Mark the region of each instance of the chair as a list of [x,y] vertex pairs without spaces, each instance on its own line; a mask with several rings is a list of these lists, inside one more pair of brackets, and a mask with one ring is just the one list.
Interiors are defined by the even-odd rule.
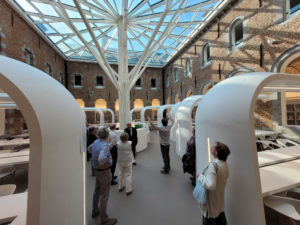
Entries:
[[[272,149],[284,148],[286,146],[279,144],[278,144],[274,142],[267,140],[260,140],[262,141],[258,141],[256,142],[260,142],[265,146],[263,147],[267,146]],[[264,150],[268,150],[270,149],[266,149]]]
[[16,174],[15,173],[15,167],[7,167],[3,168],[0,168],[0,179],[1,179],[8,176]]
[[300,188],[294,188],[292,189],[287,191],[287,196],[295,199],[300,200]]
[[276,139],[279,144],[284,145],[288,147],[293,146],[295,146],[300,145],[294,141],[288,139],[282,138],[278,138]]
[[10,195],[14,193],[16,189],[16,185],[14,184],[7,184],[3,185],[0,185],[0,198],[1,196]]
[[264,198],[264,204],[268,207],[272,209],[280,214],[285,216],[289,218],[289,221],[293,224],[298,224],[296,223],[300,221],[300,200],[298,200],[290,198],[278,196],[271,196]]

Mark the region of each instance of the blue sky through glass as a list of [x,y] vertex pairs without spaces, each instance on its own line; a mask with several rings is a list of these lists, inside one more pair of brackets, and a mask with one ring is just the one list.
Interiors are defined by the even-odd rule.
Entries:
[[[166,3],[169,2],[171,7],[170,11],[165,17],[159,31],[154,38],[155,41],[163,41],[159,49],[153,49],[156,55],[148,66],[162,66],[177,52],[180,45],[192,32],[200,27],[202,21],[211,13],[210,9],[214,9],[223,0],[181,0],[177,2],[177,0],[127,0],[128,12],[127,44],[128,46],[128,61],[133,64],[137,63],[149,41],[161,18],[166,8]],[[95,60],[76,32],[90,45],[97,51],[96,46],[78,10],[75,6],[73,0],[57,0],[40,2],[28,0],[8,0],[18,4],[20,8],[31,20],[67,58],[74,59]],[[103,49],[108,61],[112,63],[116,63],[118,58],[118,37],[117,26],[120,16],[125,15],[122,11],[122,0],[86,0],[79,3],[98,42]],[[61,16],[64,12],[67,13],[68,20]],[[71,22],[77,31],[75,32],[70,25]],[[166,37],[160,38],[162,35],[167,35]],[[155,46],[152,42],[151,46]],[[177,8],[181,5],[180,9]]]

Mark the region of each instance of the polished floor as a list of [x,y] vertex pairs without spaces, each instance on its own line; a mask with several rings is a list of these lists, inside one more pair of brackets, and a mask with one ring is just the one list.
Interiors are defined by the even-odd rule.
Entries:
[[[170,149],[171,167],[171,172],[168,176],[159,172],[162,166],[162,162],[158,136],[156,132],[151,132],[151,142],[148,146],[148,149],[137,154],[137,164],[133,169],[133,184],[134,192],[129,197],[124,193],[118,192],[118,185],[111,186],[110,195],[108,206],[108,213],[110,217],[114,217],[118,219],[118,225],[201,225],[201,217],[200,210],[192,195],[193,186],[191,185],[188,174],[183,174],[181,160],[176,154],[173,144]],[[95,180],[89,169],[87,179],[87,207],[88,225],[100,225],[100,218],[91,219],[92,198]],[[90,163],[87,167],[90,168]]]

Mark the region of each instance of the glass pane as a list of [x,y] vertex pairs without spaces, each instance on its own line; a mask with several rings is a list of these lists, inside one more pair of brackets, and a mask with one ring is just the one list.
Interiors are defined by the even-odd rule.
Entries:
[[81,86],[81,76],[79,75],[75,75],[75,86]]
[[299,10],[300,8],[300,0],[290,0],[290,13],[293,13]]
[[236,24],[235,29],[235,44],[237,45],[242,42],[243,36],[243,23],[244,22],[240,21]]
[[156,86],[156,79],[151,79],[151,88],[155,88]]
[[101,76],[97,76],[97,86],[103,86],[103,77]]
[[141,85],[141,79],[139,78],[136,82],[136,87],[140,87]]
[[[152,0],[128,0],[128,27],[127,31],[128,43],[128,62],[135,65],[139,60],[153,33],[157,27],[163,14],[166,9],[166,4],[170,3],[170,9],[160,27],[158,27],[159,31],[154,37],[151,47],[154,47],[157,41],[162,41],[160,47],[148,66],[163,67],[170,58],[180,50],[179,44],[186,41],[191,33],[198,29],[200,25],[199,21],[204,21],[223,0],[188,0],[182,5],[182,1]],[[80,39],[82,38],[91,45],[95,46],[91,37],[73,0],[61,0],[62,5],[58,4],[53,5],[52,1],[8,0],[16,2],[23,11],[36,14],[28,16],[43,33],[68,57],[75,59],[96,60],[86,47],[84,51],[79,51],[84,45]],[[116,31],[118,28],[118,22],[112,20],[123,14],[122,9],[122,1],[118,0],[109,0],[105,1],[95,0],[88,0],[84,1],[80,1],[80,5],[86,18],[88,19],[93,33],[98,40],[107,59],[111,63],[118,63],[118,36]],[[60,13],[66,11],[67,15],[80,34],[73,33],[72,26],[67,25],[66,18],[60,18]],[[299,1],[292,0],[291,7],[299,5]],[[169,37],[160,39],[161,36],[167,34]],[[97,53],[98,49],[94,48]],[[167,26],[172,22],[171,26]],[[238,39],[243,37],[236,37]]]

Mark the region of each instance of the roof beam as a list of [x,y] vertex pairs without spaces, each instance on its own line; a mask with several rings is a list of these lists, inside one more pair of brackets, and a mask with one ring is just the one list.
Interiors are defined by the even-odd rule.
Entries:
[[94,34],[91,28],[81,7],[77,0],[73,0],[78,9],[79,12],[90,34],[98,51],[99,51],[101,57],[105,65],[109,72],[108,76],[111,80],[114,85],[115,85],[118,91],[118,89],[119,89],[117,85],[117,81],[116,76],[117,78],[117,73],[112,69],[104,54],[101,47],[100,47],[99,43]]

